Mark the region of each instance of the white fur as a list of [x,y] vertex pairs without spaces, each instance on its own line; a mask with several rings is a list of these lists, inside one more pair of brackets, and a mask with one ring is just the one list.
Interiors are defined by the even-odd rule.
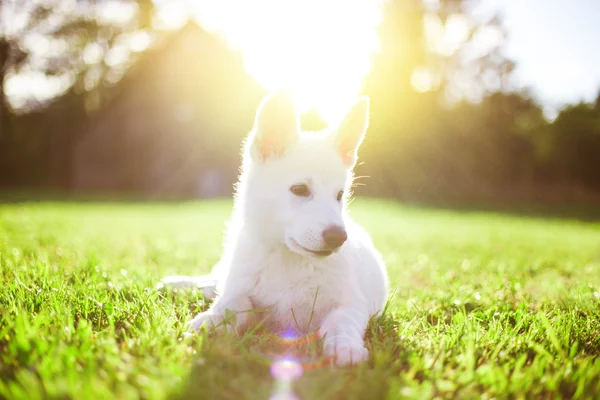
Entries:
[[[257,113],[255,125],[246,143],[242,171],[236,191],[234,213],[229,227],[223,255],[210,276],[216,280],[216,299],[207,311],[196,316],[187,326],[199,330],[203,325],[242,329],[262,321],[277,330],[292,330],[299,333],[317,332],[324,340],[324,353],[335,358],[338,365],[355,364],[369,358],[363,339],[369,318],[381,311],[387,298],[387,276],[384,263],[366,231],[349,217],[346,210],[346,193],[341,202],[335,198],[341,189],[348,193],[352,182],[352,169],[356,162],[356,152],[366,130],[368,119],[368,100],[364,98],[358,101],[345,118],[336,128],[316,133],[300,132],[297,115],[289,98],[283,93],[277,93],[264,100]],[[330,226],[344,226],[349,239],[329,256],[317,256],[310,251],[330,250],[321,235]],[[168,285],[199,285],[205,287],[205,294],[212,295],[211,287],[197,277],[172,277],[162,281]],[[311,194],[307,197],[297,196],[290,191],[290,187],[300,183],[308,184]],[[225,320],[228,309],[237,314],[234,322]],[[250,309],[267,310],[262,312],[243,313]]]

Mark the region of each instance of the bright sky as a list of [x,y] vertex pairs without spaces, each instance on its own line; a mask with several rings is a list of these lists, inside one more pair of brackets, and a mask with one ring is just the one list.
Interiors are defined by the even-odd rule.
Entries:
[[553,115],[553,109],[567,103],[573,103],[581,100],[594,101],[600,88],[600,0],[483,0],[485,10],[500,10],[504,16],[504,22],[510,36],[506,48],[506,54],[518,63],[514,76],[520,86],[529,86],[544,105],[549,115]]

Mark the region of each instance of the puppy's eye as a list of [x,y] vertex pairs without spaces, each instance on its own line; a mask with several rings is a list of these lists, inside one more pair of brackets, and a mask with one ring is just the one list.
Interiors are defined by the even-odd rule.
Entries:
[[290,189],[290,190],[294,195],[302,197],[308,197],[311,193],[309,187],[305,184],[296,184],[298,185],[293,185]]
[[343,197],[344,193],[344,191],[339,191],[337,195],[337,201],[341,201]]

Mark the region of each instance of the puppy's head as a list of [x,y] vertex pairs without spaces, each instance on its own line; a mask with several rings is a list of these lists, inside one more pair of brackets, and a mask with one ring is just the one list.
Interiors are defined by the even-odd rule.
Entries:
[[345,243],[347,236],[343,217],[347,193],[351,184],[352,172],[357,160],[357,151],[368,126],[369,100],[365,97],[359,99],[351,108],[339,124],[322,132],[301,132],[299,124],[299,118],[291,97],[286,92],[277,92],[264,99],[258,109],[254,126],[247,140],[244,161],[244,173],[240,185],[244,217],[260,234],[276,242],[283,243],[292,251],[305,256],[325,257],[336,251]]

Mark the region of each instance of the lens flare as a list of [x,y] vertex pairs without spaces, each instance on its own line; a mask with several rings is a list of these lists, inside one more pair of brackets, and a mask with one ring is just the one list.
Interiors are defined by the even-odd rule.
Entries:
[[[319,336],[317,332],[306,334],[300,334],[292,329],[276,332],[266,329],[258,329],[255,334],[265,338],[274,345],[271,349],[276,351],[283,358],[276,358],[277,362],[287,361],[291,360],[299,365],[303,371],[318,369],[331,363],[332,361],[331,357],[323,356],[315,358],[314,356],[301,356],[312,343],[319,340]],[[272,372],[274,367],[276,372],[280,367],[275,363],[272,355],[247,348],[243,346],[238,347],[248,358],[261,365],[269,367]],[[292,355],[295,355],[300,358],[293,358]]]
[[270,368],[271,375],[277,380],[286,382],[290,382],[298,379],[302,376],[303,372],[303,368],[301,364],[297,361],[290,357],[286,357],[273,363]]
[[292,393],[284,392],[279,392],[274,394],[268,399],[271,400],[299,400],[299,397]]
[[300,378],[303,372],[303,368],[301,364],[291,357],[286,357],[274,362],[270,367],[271,374],[275,380],[276,386],[275,393],[270,398],[270,400],[294,400],[299,398],[293,393],[292,386],[292,382]]
[[287,328],[279,335],[278,335],[284,342],[288,343],[292,343],[296,341],[301,337],[295,330],[291,328]]

